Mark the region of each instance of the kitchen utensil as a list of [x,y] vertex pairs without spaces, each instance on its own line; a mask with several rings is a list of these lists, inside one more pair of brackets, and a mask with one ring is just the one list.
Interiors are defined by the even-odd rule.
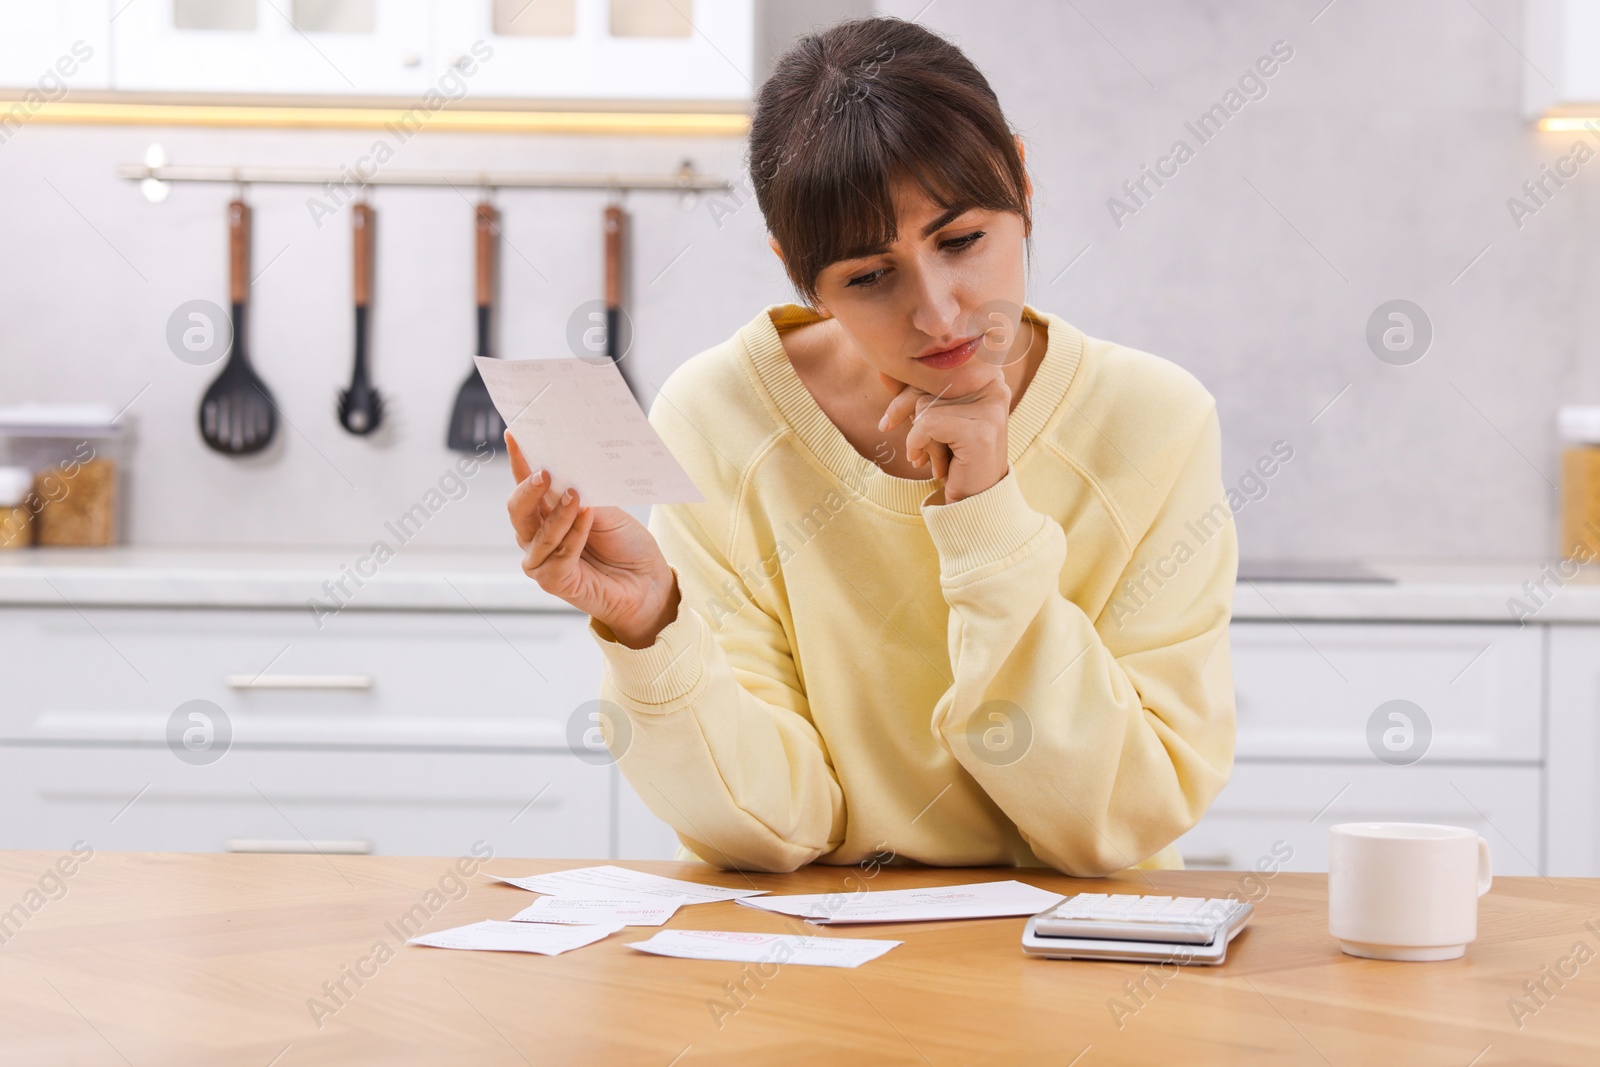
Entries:
[[[446,444],[450,449],[462,452],[479,452],[486,444],[498,453],[507,450],[503,438],[505,426],[475,365],[458,391],[450,421]],[[490,348],[494,279],[494,238],[497,231],[498,213],[490,203],[482,202],[476,208],[476,251],[477,355],[487,358],[492,355]]]
[[270,443],[276,431],[277,409],[270,391],[251,366],[246,343],[250,250],[250,208],[241,200],[233,200],[228,206],[230,249],[230,294],[233,343],[224,369],[203,395],[199,416],[200,435],[210,448],[228,455],[247,455],[261,451]]
[[354,246],[355,351],[352,378],[349,388],[340,392],[338,411],[340,422],[349,433],[365,436],[375,431],[382,421],[384,406],[382,397],[368,379],[369,313],[372,285],[373,228],[376,214],[365,202],[352,205],[352,223]]
[[1561,508],[1559,554],[1562,559],[1586,564],[1600,556],[1600,405],[1562,406],[1558,411],[1558,436],[1562,443],[1560,496]]
[[29,497],[32,492],[33,480],[32,472],[28,468],[0,466],[0,549],[21,548],[32,543],[33,514],[34,508],[29,506]]
[[620,362],[629,347],[622,314],[622,291],[623,247],[626,219],[623,209],[617,203],[605,207],[603,219],[604,249],[604,287],[606,354],[618,368],[630,390],[638,400],[638,391],[632,380],[627,367]]

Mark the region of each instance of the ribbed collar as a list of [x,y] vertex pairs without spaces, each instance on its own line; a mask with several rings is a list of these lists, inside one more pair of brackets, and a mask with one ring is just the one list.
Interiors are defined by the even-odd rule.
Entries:
[[[820,320],[822,316],[804,305],[789,303],[768,306],[739,332],[762,386],[803,443],[829,471],[866,497],[894,512],[919,517],[922,501],[941,484],[941,479],[906,479],[891,475],[858,453],[817,403],[794,369],[780,338],[780,329]],[[1078,367],[1083,347],[1083,334],[1060,317],[1023,304],[1023,316],[1047,327],[1047,349],[1020,401],[1008,416],[1008,462],[1017,464],[1059,408]]]

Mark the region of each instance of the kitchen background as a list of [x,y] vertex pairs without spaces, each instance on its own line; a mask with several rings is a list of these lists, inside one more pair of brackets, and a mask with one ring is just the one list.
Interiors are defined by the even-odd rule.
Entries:
[[[1587,134],[1539,132],[1523,115],[1519,5],[1511,0],[1148,3],[760,3],[751,83],[794,32],[845,14],[896,13],[951,35],[985,71],[1027,147],[1037,219],[1030,300],[1090,332],[1166,356],[1194,371],[1219,400],[1230,482],[1283,440],[1295,456],[1237,516],[1246,559],[1533,559],[1554,550],[1559,476],[1556,407],[1600,398],[1595,180],[1587,167],[1519,225],[1506,203]],[[392,427],[374,440],[344,434],[333,415],[351,351],[348,214],[313,220],[307,187],[255,186],[254,358],[291,424],[268,456],[240,463],[199,446],[194,411],[217,370],[176,360],[165,341],[168,315],[189,299],[226,303],[224,212],[229,186],[179,186],[159,205],[113,173],[159,142],[174,163],[339,168],[369,152],[375,132],[74,126],[32,122],[0,144],[0,313],[4,400],[132,402],[126,539],[136,544],[364,544],[436,482],[450,462],[442,431],[473,344],[471,191],[380,188],[373,358],[375,381],[392,402]],[[429,130],[399,147],[393,169],[671,171],[684,159],[738,187],[684,206],[674,195],[632,194],[627,309],[634,326],[633,366],[647,384],[729,335],[764,305],[792,298],[743,175],[741,138],[461,134]],[[565,351],[568,315],[601,294],[601,193],[502,190],[500,352],[512,358]],[[504,546],[506,473],[495,468],[429,523],[417,546]],[[1372,311],[1392,298],[1415,301],[1433,322],[1432,349],[1411,366],[1377,360],[1364,337]],[[1293,54],[1214,140],[1202,145],[1185,130],[1280,40]],[[1120,225],[1106,203],[1182,138],[1198,151]]]
[[[504,508],[510,478],[503,458],[481,466],[331,618],[306,610],[337,578],[456,469],[445,426],[474,347],[474,186],[372,189],[378,229],[371,370],[389,411],[373,437],[346,434],[334,415],[353,352],[350,211],[313,186],[254,184],[250,349],[283,414],[275,441],[262,454],[231,459],[203,447],[195,415],[221,364],[193,365],[168,343],[174,313],[193,300],[227,306],[227,184],[170,184],[149,197],[117,168],[163,157],[176,165],[344,169],[390,140],[389,171],[671,174],[686,160],[729,192],[630,192],[623,296],[634,345],[623,361],[647,407],[667,374],[774,303],[793,299],[747,181],[737,120],[776,55],[798,34],[849,15],[898,14],[949,35],[984,70],[1025,144],[1036,200],[1030,301],[1094,334],[1156,353],[1191,369],[1218,399],[1243,561],[1231,629],[1240,727],[1232,781],[1180,847],[1187,865],[1243,870],[1289,841],[1293,869],[1320,869],[1331,822],[1394,818],[1473,826],[1492,842],[1498,873],[1600,875],[1600,582],[1558,556],[1562,502],[1600,515],[1600,452],[1558,438],[1557,408],[1600,403],[1596,225],[1600,220],[1600,7],[1580,0],[1301,0],[1282,2],[1051,0],[697,0],[693,60],[545,68],[518,39],[489,34],[490,12],[543,17],[563,4],[514,0],[56,0],[1,5],[0,164],[0,404],[96,401],[121,414],[124,518],[117,548],[0,551],[0,659],[12,690],[0,714],[0,847],[64,848],[80,836],[105,848],[461,854],[482,837],[504,854],[667,859],[678,843],[595,741],[600,659],[585,620],[521,575]],[[242,6],[277,37],[284,94],[314,86],[325,104],[361,85],[411,81],[377,102],[407,105],[476,39],[494,46],[441,115],[484,107],[733,119],[734,133],[484,133],[428,127],[403,142],[384,130],[91,122],[94,107],[160,103],[163,78],[212,105],[262,102],[195,88],[238,75],[225,59],[172,37],[172,12]],[[501,188],[497,353],[510,359],[571,354],[570,323],[603,296],[602,192]],[[372,11],[412,18],[418,44],[386,37],[373,48],[283,29],[290,11],[333,19]],[[8,125],[24,93],[80,38],[97,42],[63,91]],[[623,7],[670,21],[689,0],[576,0],[586,26]],[[1405,301],[1414,343],[1398,353],[1381,344],[1394,301]],[[606,78],[634,81],[631,96],[594,103]],[[109,32],[167,47],[111,49]],[[211,734],[189,744],[197,705]]]

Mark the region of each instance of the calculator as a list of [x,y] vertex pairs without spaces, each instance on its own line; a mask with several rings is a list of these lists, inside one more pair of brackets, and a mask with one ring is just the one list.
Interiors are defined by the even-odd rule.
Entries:
[[1148,895],[1079,893],[1028,919],[1021,941],[1025,954],[1054,959],[1091,959],[1134,962],[1168,961],[1179,964],[1222,964],[1230,941],[1245,927],[1254,905],[1250,903],[1224,898],[1177,897]]

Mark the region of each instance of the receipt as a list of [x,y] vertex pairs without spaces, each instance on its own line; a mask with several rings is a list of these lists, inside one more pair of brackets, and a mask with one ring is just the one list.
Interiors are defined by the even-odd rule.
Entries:
[[512,921],[588,925],[662,926],[685,901],[679,897],[657,897],[646,899],[632,899],[620,897],[566,897],[544,896],[511,917]]
[[720,931],[666,930],[644,941],[623,943],[629,948],[660,955],[684,958],[780,965],[786,963],[803,965],[854,968],[882,955],[903,942],[894,940],[857,939],[828,936],[802,936]]
[[410,938],[408,944],[451,949],[528,952],[552,956],[599,941],[622,928],[620,924],[604,925],[560,925],[491,920],[484,921]]
[[509,360],[475,357],[475,362],[494,403],[532,469],[548,469],[552,481],[548,496],[553,501],[569,487],[577,487],[582,506],[614,506],[703,501],[703,497],[653,428],[614,363],[595,363],[576,358]]
[[752,899],[739,899],[738,903],[757,909],[800,917],[813,924],[883,923],[1034,915],[1060,902],[1065,897],[1015,880],[913,889],[801,895],[778,895]]
[[694,904],[723,901],[758,895],[768,891],[753,889],[734,889],[660,876],[612,865],[600,865],[529,876],[513,877],[481,872],[487,877],[531,891],[562,897],[621,897],[635,899],[642,897],[665,897],[682,898],[681,904]]

